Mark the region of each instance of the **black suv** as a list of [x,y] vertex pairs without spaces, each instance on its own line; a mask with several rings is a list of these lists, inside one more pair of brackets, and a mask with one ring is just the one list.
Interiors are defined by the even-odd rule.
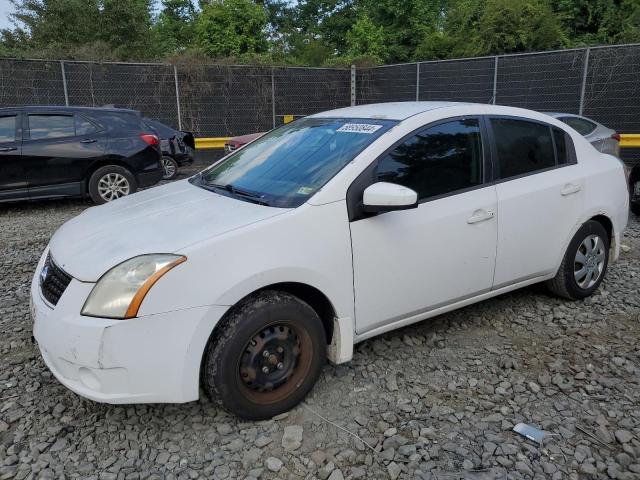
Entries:
[[112,108],[58,107],[33,106],[0,108],[0,202],[31,199],[85,196],[89,195],[95,203],[101,204],[135,192],[137,188],[153,185],[162,178],[160,143],[156,134],[145,125],[139,112],[133,110]]

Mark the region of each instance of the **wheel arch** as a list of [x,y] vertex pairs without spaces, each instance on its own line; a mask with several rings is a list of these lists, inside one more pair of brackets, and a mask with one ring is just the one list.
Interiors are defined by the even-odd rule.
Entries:
[[95,162],[90,165],[85,172],[84,181],[84,190],[85,194],[89,194],[89,187],[91,176],[100,168],[108,166],[116,166],[124,168],[132,175],[137,183],[138,179],[136,174],[133,170],[130,165],[125,162],[121,160],[115,159],[103,159]]

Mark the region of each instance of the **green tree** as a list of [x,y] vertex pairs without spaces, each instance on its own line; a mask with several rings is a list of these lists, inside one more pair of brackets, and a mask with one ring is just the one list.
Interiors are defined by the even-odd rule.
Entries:
[[162,9],[156,20],[154,27],[160,51],[165,54],[171,54],[184,51],[194,44],[195,36],[195,27],[196,11],[192,0],[163,0],[162,5]]
[[102,40],[117,52],[118,57],[124,60],[151,59],[156,57],[158,52],[157,45],[151,33],[152,18],[151,13],[151,0],[102,0],[101,22],[98,29]]
[[360,16],[350,31],[346,32],[346,42],[348,55],[353,56],[367,56],[381,62],[386,60],[388,55],[385,32],[383,27],[374,24],[368,16],[365,14]]
[[231,56],[236,57],[249,54],[259,54],[268,51],[267,33],[267,15],[263,6],[256,4],[249,0],[213,0],[209,3],[204,4],[201,12],[196,22],[196,41],[198,46],[208,55],[214,58],[226,57]]
[[543,0],[488,0],[474,33],[471,37],[470,53],[480,54],[493,54],[544,50],[564,47],[567,42],[558,17],[554,15],[548,3]]

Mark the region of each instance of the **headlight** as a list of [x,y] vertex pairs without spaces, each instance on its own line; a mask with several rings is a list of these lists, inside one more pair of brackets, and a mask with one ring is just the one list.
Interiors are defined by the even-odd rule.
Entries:
[[91,292],[82,310],[83,315],[122,319],[132,318],[136,316],[143,300],[147,293],[157,280],[174,267],[185,261],[187,257],[169,254],[150,254],[132,258],[116,266],[102,276]]

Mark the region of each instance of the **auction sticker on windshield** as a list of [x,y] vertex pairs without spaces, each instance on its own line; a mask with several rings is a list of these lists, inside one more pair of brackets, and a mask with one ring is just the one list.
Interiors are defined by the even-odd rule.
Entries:
[[335,131],[339,132],[360,133],[371,134],[382,128],[382,125],[369,124],[351,123],[347,123],[342,126]]

